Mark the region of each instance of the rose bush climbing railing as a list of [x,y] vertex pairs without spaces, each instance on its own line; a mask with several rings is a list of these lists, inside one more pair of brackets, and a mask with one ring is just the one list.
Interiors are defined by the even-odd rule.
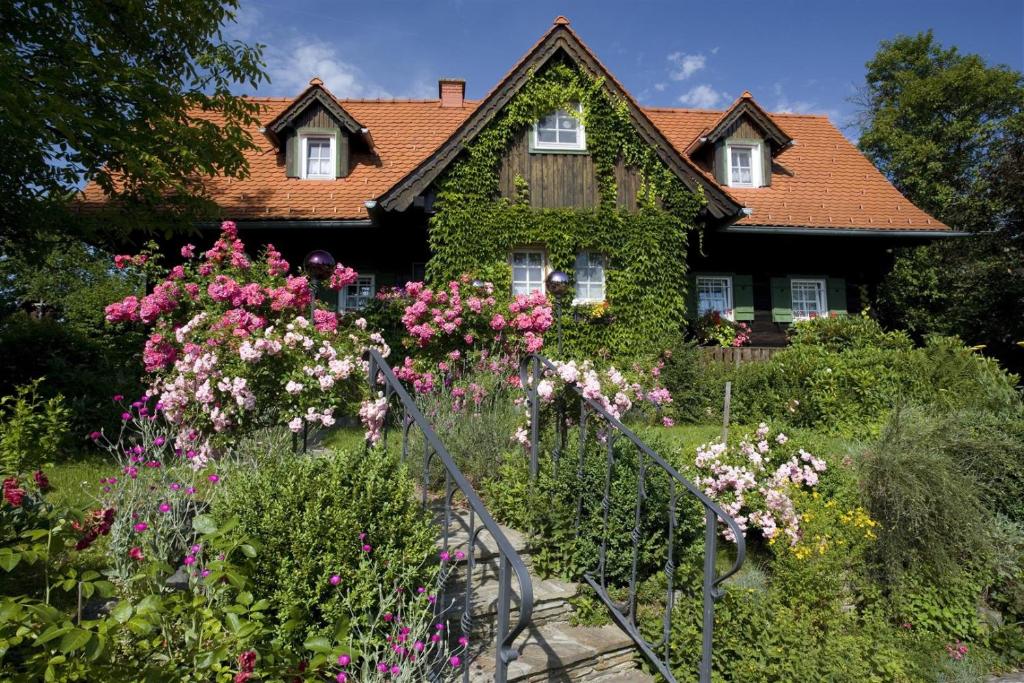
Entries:
[[[601,392],[596,373],[580,372],[574,363],[557,363],[537,354],[525,356],[520,365],[520,383],[528,395],[530,469],[535,478],[540,469],[541,403],[552,399],[552,378],[562,381],[579,399],[579,454],[577,478],[583,484],[589,422],[593,418],[600,426],[594,432],[606,452],[603,493],[600,507],[602,527],[596,567],[583,573],[583,577],[610,611],[617,624],[626,632],[661,675],[669,682],[677,681],[670,668],[671,654],[670,634],[676,591],[674,583],[676,530],[679,523],[677,510],[682,496],[693,496],[704,510],[704,545],[702,593],[703,615],[701,658],[699,676],[700,683],[711,683],[714,603],[723,596],[720,584],[739,570],[745,558],[745,540],[743,530],[734,518],[694,483],[687,479],[620,421],[618,416],[629,402],[623,400],[624,391],[610,399]],[[651,643],[640,631],[637,616],[638,566],[641,541],[641,523],[647,491],[649,469],[659,469],[668,477],[668,500],[666,513],[667,539],[664,567],[667,583],[661,638]],[[621,604],[612,598],[606,575],[613,472],[616,461],[615,442],[622,437],[637,451],[638,463],[634,526],[631,532],[631,568],[626,601]],[[720,524],[736,546],[736,558],[728,571],[718,574],[715,568]],[[557,435],[553,455],[555,467],[565,445],[567,417],[559,409],[556,419]],[[577,505],[576,526],[581,523],[586,486],[581,485],[576,488]],[[657,405],[660,396],[647,397]]]
[[[459,624],[467,637],[472,631],[475,552],[481,533],[489,533],[497,547],[498,564],[498,589],[495,642],[496,648],[494,680],[498,683],[506,682],[508,665],[519,656],[513,643],[531,621],[533,606],[533,590],[531,578],[523,560],[487,509],[407,390],[378,350],[371,347],[367,353],[371,400],[362,407],[361,416],[368,427],[368,441],[388,439],[387,414],[392,400],[396,399],[402,434],[402,454],[405,461],[410,455],[410,433],[414,426],[421,434],[424,446],[422,466],[423,481],[422,502],[425,508],[430,507],[431,465],[439,461],[443,470],[443,497],[441,501],[442,557],[449,557],[453,516],[453,501],[456,494],[461,493],[468,509],[465,557],[459,557],[460,551],[456,551],[455,560],[465,559],[465,585],[462,591],[462,612]],[[437,605],[446,606],[446,588],[455,564],[447,562],[442,570]],[[514,625],[510,624],[512,608],[512,574],[518,582],[518,617]],[[468,682],[472,656],[467,652],[463,665],[462,679]]]

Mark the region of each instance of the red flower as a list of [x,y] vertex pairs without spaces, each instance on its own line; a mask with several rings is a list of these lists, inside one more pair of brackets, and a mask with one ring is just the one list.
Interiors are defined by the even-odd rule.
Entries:
[[36,484],[40,491],[46,491],[50,488],[50,484],[48,479],[42,470],[38,470],[33,474]]
[[8,503],[14,507],[21,507],[25,493],[24,489],[19,487],[17,478],[10,477],[3,480],[3,497]]

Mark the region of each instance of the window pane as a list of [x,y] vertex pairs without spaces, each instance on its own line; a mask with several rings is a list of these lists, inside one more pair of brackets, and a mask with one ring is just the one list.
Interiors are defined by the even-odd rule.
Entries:
[[573,117],[567,113],[565,113],[560,115],[559,120],[559,127],[562,129],[568,129],[575,130],[578,125],[578,121]]
[[567,144],[576,144],[577,140],[577,133],[575,130],[569,131],[563,130],[559,132],[559,142]]
[[557,131],[539,128],[537,132],[537,140],[541,143],[552,143],[556,142],[557,136]]
[[731,299],[730,282],[728,278],[698,277],[697,284],[698,315],[703,315],[712,311],[716,311],[725,315],[731,315]]

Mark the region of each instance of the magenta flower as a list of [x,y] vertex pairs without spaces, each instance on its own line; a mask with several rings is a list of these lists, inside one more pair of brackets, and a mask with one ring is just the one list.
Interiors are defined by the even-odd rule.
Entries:
[[393,614],[390,612],[388,612],[383,615],[383,620],[386,622],[391,622],[393,619]]
[[368,553],[372,551],[372,546],[368,544],[364,544],[362,547],[362,551]]
[[186,566],[190,566],[194,564],[196,560],[195,556],[191,555],[187,555],[184,559],[183,562]]
[[441,562],[445,562],[449,561],[450,557],[449,553],[446,551],[441,551],[439,557],[440,555],[440,558]]
[[144,561],[144,556],[141,547],[132,547],[128,553],[130,558],[137,561]]
[[452,657],[448,660],[451,666],[456,668],[461,665],[461,659],[457,655]]
[[396,676],[400,675],[401,671],[401,668],[396,664],[397,665],[392,665],[390,668],[390,672],[392,676]]
[[463,635],[458,640],[459,644],[463,647],[467,647],[469,643],[469,640],[467,636]]
[[465,554],[464,552],[460,550],[461,551],[456,551],[455,555],[456,559],[460,561],[464,559],[465,558]]
[[341,666],[345,666],[349,665],[351,661],[351,657],[347,654],[343,654],[338,657],[338,664]]
[[340,584],[341,580],[340,576],[336,574],[330,577],[329,581],[332,586],[336,586]]
[[100,431],[94,431],[89,434],[89,438],[94,441],[100,439],[102,435]]
[[165,502],[160,504],[158,508],[160,512],[165,513],[170,512],[171,508],[170,504],[169,504]]
[[159,436],[154,439],[153,444],[155,446],[161,446],[165,443],[165,439],[163,436]]
[[339,672],[335,678],[338,683],[347,683],[348,679],[348,675],[344,672]]
[[121,414],[121,417],[123,421],[128,421],[132,419],[132,416],[130,412],[125,412]]
[[139,522],[133,526],[135,531],[140,533],[146,531],[148,528],[148,524],[144,522]]
[[386,673],[387,672],[389,667],[386,663],[382,662],[377,665],[377,670],[382,673]]
[[111,399],[115,402],[120,402],[124,399],[123,395],[119,394],[115,394]]

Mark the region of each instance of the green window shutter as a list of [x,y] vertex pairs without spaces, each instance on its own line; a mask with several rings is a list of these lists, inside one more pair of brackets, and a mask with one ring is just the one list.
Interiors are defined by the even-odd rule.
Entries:
[[772,321],[779,323],[789,323],[793,321],[790,282],[789,278],[771,278]]
[[733,275],[733,299],[734,317],[736,321],[750,321],[754,320],[754,307],[752,275]]
[[696,283],[696,274],[691,274],[686,279],[686,319],[697,319],[698,302]]
[[843,315],[847,314],[847,307],[846,284],[845,279],[841,278],[827,278],[826,286],[827,292],[827,303],[830,314]]
[[285,165],[287,177],[299,177],[299,163],[300,147],[297,134],[293,131],[288,131],[285,146]]
[[336,178],[344,178],[349,174],[350,168],[350,149],[348,135],[344,134],[340,129],[335,129],[336,141]]
[[761,185],[766,187],[771,185],[771,175],[772,163],[771,148],[769,142],[766,140],[762,142],[760,149],[762,157],[761,164],[763,177]]
[[726,144],[724,139],[720,139],[714,145],[713,157],[714,159],[714,174],[718,182],[723,185],[726,185],[728,180],[727,171],[727,165],[728,161]]

